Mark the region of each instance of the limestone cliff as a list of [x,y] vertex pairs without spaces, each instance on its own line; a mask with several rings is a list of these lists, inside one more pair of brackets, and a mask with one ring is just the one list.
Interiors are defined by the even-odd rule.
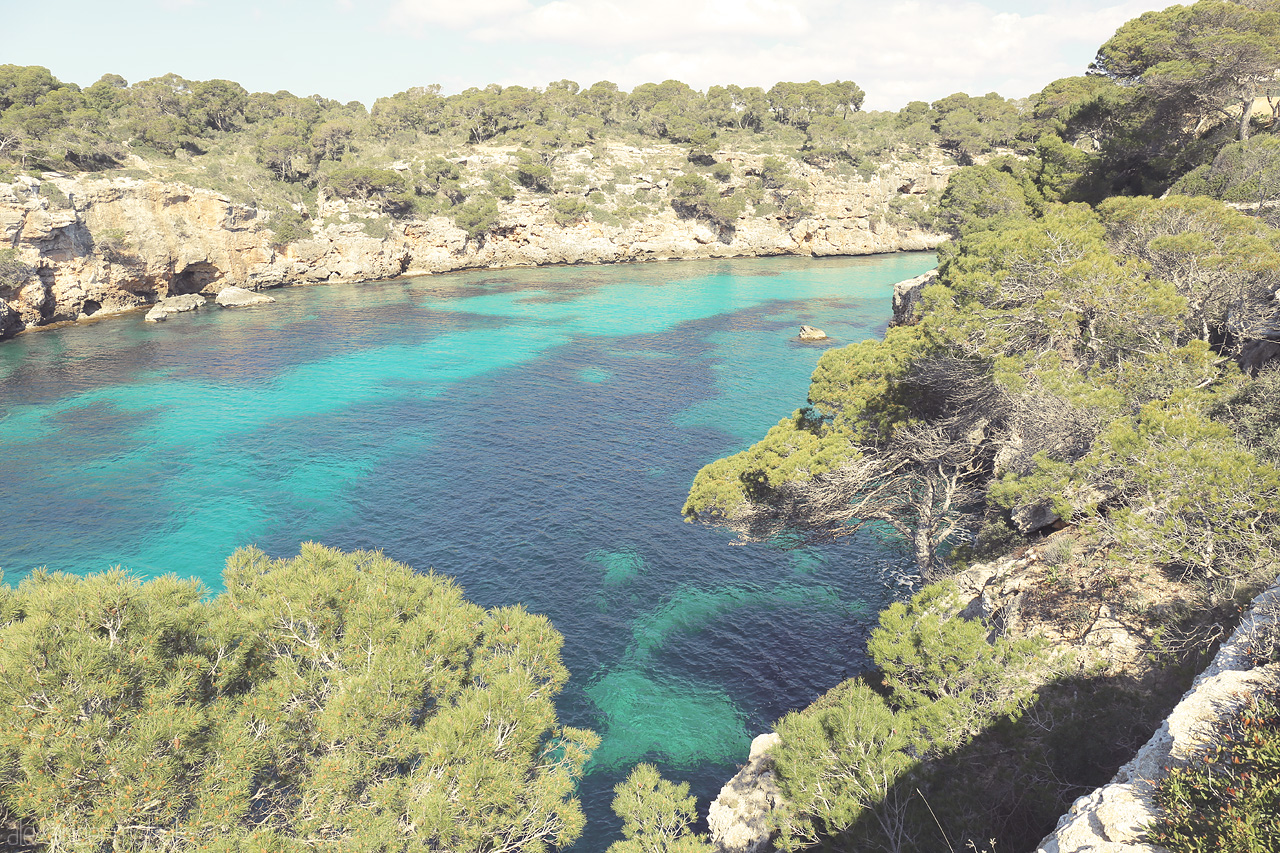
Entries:
[[1199,676],[1163,724],[1130,762],[1122,766],[1110,783],[1077,800],[1050,835],[1043,840],[1035,853],[1161,853],[1164,848],[1144,842],[1144,830],[1157,816],[1153,792],[1170,767],[1188,762],[1197,752],[1213,740],[1221,720],[1240,707],[1245,697],[1280,684],[1280,664],[1257,659],[1250,649],[1260,634],[1273,635],[1280,620],[1280,582],[1261,592],[1230,639],[1222,645],[1211,663]]
[[[1073,531],[1066,529],[1015,555],[976,565],[952,577],[957,595],[952,605],[962,618],[981,618],[995,630],[1010,637],[1037,635],[1047,640],[1054,662],[1050,674],[1086,673],[1149,692],[1163,676],[1156,656],[1159,615],[1179,606],[1184,594],[1177,583],[1159,573],[1136,572],[1120,579],[1099,574],[1086,558],[1068,556],[1078,544]],[[1109,783],[1076,800],[1051,834],[1042,840],[1035,853],[1159,853],[1163,849],[1142,842],[1143,827],[1155,818],[1152,791],[1169,766],[1184,762],[1211,738],[1221,719],[1239,706],[1245,695],[1280,684],[1280,666],[1272,652],[1259,658],[1251,649],[1275,649],[1280,627],[1280,584],[1279,580],[1255,598],[1236,629],[1132,760],[1120,768]],[[716,853],[769,853],[774,850],[774,811],[782,802],[768,750],[779,741],[762,735],[753,742],[749,762],[726,784],[710,809],[709,825]]]
[[[448,217],[391,220],[364,203],[320,197],[308,215],[313,229],[308,237],[280,246],[267,214],[214,192],[179,184],[104,175],[22,177],[0,188],[0,227],[5,241],[35,273],[24,280],[0,280],[0,337],[33,327],[140,308],[177,294],[214,294],[229,284],[254,290],[290,284],[382,279],[407,274],[480,268],[669,259],[747,257],[775,255],[851,255],[936,248],[944,235],[920,229],[892,209],[896,200],[922,199],[941,190],[955,166],[938,156],[930,160],[888,163],[868,177],[832,175],[797,163],[797,176],[809,185],[809,213],[793,220],[779,213],[745,214],[726,227],[678,215],[666,198],[667,179],[659,174],[636,174],[615,183],[618,198],[641,195],[650,200],[643,213],[610,224],[587,219],[566,225],[557,224],[550,196],[520,190],[512,201],[500,205],[500,220],[488,234],[473,240]],[[752,156],[720,155],[736,161],[741,173],[751,174]],[[590,194],[593,175],[587,163],[581,182]]]

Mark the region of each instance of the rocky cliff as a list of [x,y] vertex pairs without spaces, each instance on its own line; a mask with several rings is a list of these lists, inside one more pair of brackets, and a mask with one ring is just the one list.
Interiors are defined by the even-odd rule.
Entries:
[[[306,214],[312,230],[307,237],[282,245],[267,214],[214,192],[174,183],[102,175],[23,177],[0,187],[0,225],[5,243],[33,273],[0,276],[0,338],[33,327],[140,308],[177,294],[214,294],[229,284],[255,290],[289,284],[382,279],[409,273],[432,273],[478,268],[669,259],[747,257],[775,255],[851,255],[936,248],[944,236],[918,227],[898,212],[906,201],[920,209],[943,188],[955,166],[940,158],[887,164],[868,176],[836,176],[797,163],[797,177],[809,186],[808,212],[798,220],[752,208],[728,226],[679,215],[666,198],[668,180],[659,173],[635,174],[613,184],[616,198],[648,198],[643,214],[605,223],[589,219],[558,225],[550,196],[521,190],[499,208],[499,220],[489,233],[473,240],[446,216],[392,220],[363,202],[320,197]],[[720,154],[749,176],[752,156]],[[592,193],[590,164],[585,164],[579,192]],[[733,180],[722,191],[734,192]]]
[[1221,720],[1240,707],[1246,697],[1280,684],[1280,664],[1256,657],[1254,649],[1260,636],[1274,637],[1280,622],[1280,582],[1256,597],[1244,619],[1153,736],[1126,765],[1122,766],[1110,783],[1077,800],[1050,835],[1043,840],[1035,853],[1161,853],[1164,848],[1144,842],[1144,830],[1157,816],[1153,792],[1170,767],[1187,763],[1215,738]]
[[[1085,559],[1061,560],[1075,542],[1073,531],[1064,530],[1015,556],[974,566],[952,577],[957,596],[953,604],[960,617],[982,619],[995,630],[1012,637],[1037,635],[1049,642],[1057,674],[1076,672],[1149,689],[1162,677],[1156,656],[1158,623],[1138,614],[1158,614],[1180,606],[1183,599],[1177,584],[1157,574],[1136,573],[1115,586],[1100,578]],[[1280,585],[1278,581],[1255,598],[1236,629],[1132,760],[1120,768],[1109,783],[1078,799],[1036,849],[1036,853],[1160,853],[1163,849],[1143,842],[1143,828],[1156,818],[1153,790],[1170,766],[1185,762],[1213,738],[1221,720],[1258,690],[1279,685]],[[769,853],[774,850],[774,811],[782,801],[768,750],[778,742],[776,734],[757,737],[746,765],[726,784],[710,808],[709,825],[716,853]],[[1102,596],[1088,586],[1096,580],[1107,592]]]

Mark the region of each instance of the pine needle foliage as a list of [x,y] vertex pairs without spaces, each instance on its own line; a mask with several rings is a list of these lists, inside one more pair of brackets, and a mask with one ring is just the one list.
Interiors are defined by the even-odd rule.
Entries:
[[165,577],[145,583],[121,570],[81,577],[36,571],[15,588],[0,587],[0,800],[9,820],[31,827],[49,851],[361,850],[539,851],[577,839],[584,819],[573,788],[597,738],[590,732],[558,726],[553,701],[568,675],[560,660],[561,638],[546,619],[517,607],[486,610],[467,602],[452,580],[418,572],[372,552],[345,553],[308,543],[296,558],[277,561],[254,549],[241,549],[227,560],[224,593],[212,599],[198,581]]

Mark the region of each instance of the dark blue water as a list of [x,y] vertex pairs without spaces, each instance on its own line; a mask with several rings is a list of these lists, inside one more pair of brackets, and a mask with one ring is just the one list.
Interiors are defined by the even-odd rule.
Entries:
[[153,326],[134,316],[30,334],[0,345],[0,470],[6,521],[0,528],[0,566],[11,584],[37,566],[80,573],[122,565],[146,577],[170,572],[199,577],[216,591],[225,556],[246,543],[289,557],[308,539],[347,549],[378,548],[397,560],[457,577],[470,599],[486,607],[516,603],[549,616],[566,638],[565,661],[573,676],[560,701],[562,721],[597,730],[604,738],[581,788],[590,826],[577,849],[598,852],[613,840],[612,787],[639,760],[654,761],[669,778],[689,781],[703,808],[746,755],[750,738],[860,668],[867,623],[889,598],[878,571],[892,557],[864,538],[833,549],[783,551],[764,545],[732,546],[725,531],[682,523],[678,512],[699,466],[746,446],[804,401],[809,376],[824,347],[794,340],[802,322],[825,329],[837,345],[880,334],[890,315],[891,284],[932,267],[932,254],[847,259],[779,259],[489,272],[278,291],[275,306],[237,311],[207,310]]

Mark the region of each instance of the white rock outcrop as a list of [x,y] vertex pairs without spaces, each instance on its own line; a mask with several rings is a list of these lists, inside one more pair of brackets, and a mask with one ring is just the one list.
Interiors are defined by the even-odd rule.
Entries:
[[[123,177],[46,175],[66,200],[55,202],[40,192],[42,180],[24,176],[0,187],[0,234],[34,272],[24,280],[0,282],[0,338],[30,328],[144,308],[172,295],[200,293],[210,298],[230,284],[253,290],[300,283],[351,282],[466,269],[678,259],[702,259],[797,255],[856,255],[937,248],[947,237],[890,215],[902,193],[940,192],[957,166],[941,151],[923,160],[887,162],[869,176],[842,176],[797,162],[792,171],[809,184],[808,213],[800,219],[750,210],[723,226],[679,215],[670,205],[665,177],[618,182],[612,203],[626,210],[643,196],[642,212],[611,220],[558,224],[549,197],[520,190],[514,200],[499,203],[499,221],[489,233],[472,238],[448,216],[392,220],[362,201],[319,197],[305,214],[312,227],[299,239],[281,241],[270,215],[217,193],[180,184]],[[617,165],[631,164],[639,171],[686,154],[680,146],[655,146],[641,150],[612,144],[606,157],[572,166],[593,183],[607,179]],[[764,155],[717,151],[717,159],[734,164],[736,176],[724,191],[740,190],[758,170]],[[507,162],[510,153],[495,148],[472,157],[476,168]]]
[[272,303],[276,301],[273,297],[235,286],[229,286],[220,290],[216,298],[217,304],[222,307],[245,307],[262,304]]
[[722,789],[716,800],[711,804],[708,818],[711,840],[719,853],[765,853],[773,848],[772,842],[774,831],[770,822],[770,815],[780,798],[773,771],[773,761],[767,751],[781,740],[777,733],[767,733],[756,737],[752,742],[748,762]]
[[1232,637],[1223,645],[1208,668],[1199,676],[1164,723],[1137,755],[1119,770],[1110,783],[1077,800],[1050,835],[1043,840],[1035,853],[1163,853],[1163,848],[1142,842],[1143,828],[1157,817],[1152,797],[1154,789],[1170,765],[1185,761],[1213,739],[1219,721],[1239,707],[1245,697],[1263,688],[1280,684],[1280,662],[1255,667],[1248,649],[1260,633],[1274,633],[1280,625],[1280,581],[1258,596]]
[[814,341],[827,340],[829,336],[822,330],[806,325],[802,325],[799,336],[800,339],[806,341]]
[[170,315],[197,310],[206,304],[207,300],[199,294],[184,294],[160,300],[146,315],[144,319],[149,322],[161,322],[167,320]]
[[893,325],[909,325],[915,322],[916,308],[920,302],[923,290],[935,281],[938,275],[938,269],[933,269],[913,278],[897,282],[894,286],[892,301],[893,319]]

